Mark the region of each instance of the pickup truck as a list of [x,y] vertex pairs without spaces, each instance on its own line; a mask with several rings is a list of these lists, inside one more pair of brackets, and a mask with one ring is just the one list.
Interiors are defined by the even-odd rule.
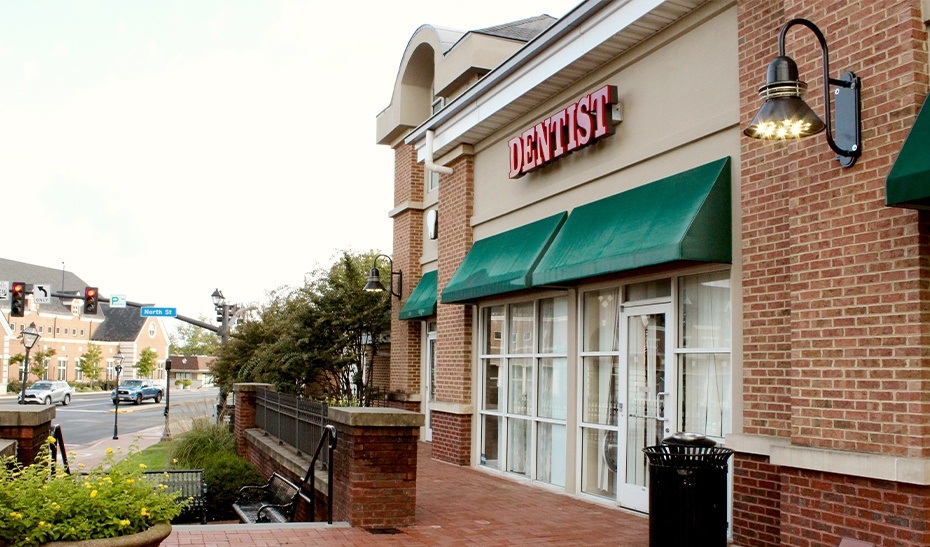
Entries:
[[137,405],[146,399],[152,399],[159,404],[163,396],[163,389],[159,386],[154,384],[151,380],[143,379],[130,379],[122,382],[111,394],[111,398],[115,406],[117,403],[117,396],[120,401],[127,401],[132,402]]

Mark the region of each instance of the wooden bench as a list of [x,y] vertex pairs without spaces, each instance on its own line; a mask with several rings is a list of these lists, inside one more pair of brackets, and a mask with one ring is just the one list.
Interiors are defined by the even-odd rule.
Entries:
[[182,520],[185,516],[188,520],[192,516],[202,524],[207,524],[207,505],[205,497],[207,492],[207,487],[204,477],[204,469],[190,470],[145,471],[144,475],[153,482],[167,486],[167,491],[171,493],[178,492],[178,501],[190,500],[190,504],[178,518]]
[[244,523],[261,523],[265,522],[284,523],[293,521],[296,503],[300,496],[300,488],[289,480],[275,472],[264,485],[252,486],[245,486],[240,488],[237,499],[233,506],[240,519]]

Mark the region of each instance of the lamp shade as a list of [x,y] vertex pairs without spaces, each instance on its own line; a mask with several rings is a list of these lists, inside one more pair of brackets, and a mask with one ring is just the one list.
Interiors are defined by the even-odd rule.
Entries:
[[825,130],[825,124],[812,110],[802,98],[807,88],[806,83],[799,80],[797,65],[790,57],[780,56],[771,62],[767,70],[767,83],[759,89],[759,95],[766,101],[743,133],[753,138],[773,140],[792,138],[800,138],[815,135]]
[[27,328],[23,330],[22,335],[22,343],[26,349],[31,349],[35,344],[40,336],[37,330],[35,323],[31,323]]
[[380,273],[377,268],[373,267],[370,271],[367,282],[363,289],[364,291],[371,292],[381,292],[386,290],[380,279]]

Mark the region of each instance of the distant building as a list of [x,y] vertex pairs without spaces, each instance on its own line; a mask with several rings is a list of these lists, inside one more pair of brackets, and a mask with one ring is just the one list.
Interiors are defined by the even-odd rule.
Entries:
[[195,355],[171,355],[170,358],[172,365],[168,380],[173,386],[176,381],[186,379],[191,381],[190,388],[198,388],[213,385],[213,374],[211,368],[212,363],[217,359],[213,356]]
[[[53,298],[51,303],[37,304],[32,294],[27,296],[26,314],[23,318],[10,317],[10,300],[0,301],[0,393],[6,393],[8,382],[22,379],[22,370],[19,365],[10,366],[10,357],[24,353],[19,334],[34,322],[40,337],[32,353],[52,349],[56,352],[48,360],[42,379],[61,379],[73,383],[91,381],[77,369],[81,356],[87,352],[90,344],[99,345],[102,351],[101,371],[98,379],[115,378],[115,354],[122,353],[123,378],[137,377],[135,365],[147,347],[156,351],[158,367],[153,376],[156,381],[165,381],[164,361],[168,354],[169,341],[163,324],[159,318],[142,318],[136,308],[111,308],[107,302],[101,301],[97,315],[83,314],[83,291],[88,284],[72,272],[0,258],[0,280],[11,282],[22,281],[29,287],[36,284],[50,285],[55,293],[75,293],[75,298]],[[28,382],[39,379],[30,372]]]

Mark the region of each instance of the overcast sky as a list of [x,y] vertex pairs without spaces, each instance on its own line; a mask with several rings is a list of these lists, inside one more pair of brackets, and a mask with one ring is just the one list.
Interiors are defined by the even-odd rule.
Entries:
[[581,0],[410,0],[350,2],[227,0],[0,0],[0,200],[6,233],[1,257],[72,271],[106,295],[123,294],[130,300],[177,308],[180,315],[213,317],[211,293],[219,287],[230,302],[266,302],[266,293],[283,285],[302,285],[305,273],[331,264],[339,250],[391,252],[392,226],[387,214],[393,205],[393,155],[389,148],[375,144],[375,116],[389,104],[399,63],[409,38],[422,23],[464,30],[487,27],[545,13],[560,18]]

